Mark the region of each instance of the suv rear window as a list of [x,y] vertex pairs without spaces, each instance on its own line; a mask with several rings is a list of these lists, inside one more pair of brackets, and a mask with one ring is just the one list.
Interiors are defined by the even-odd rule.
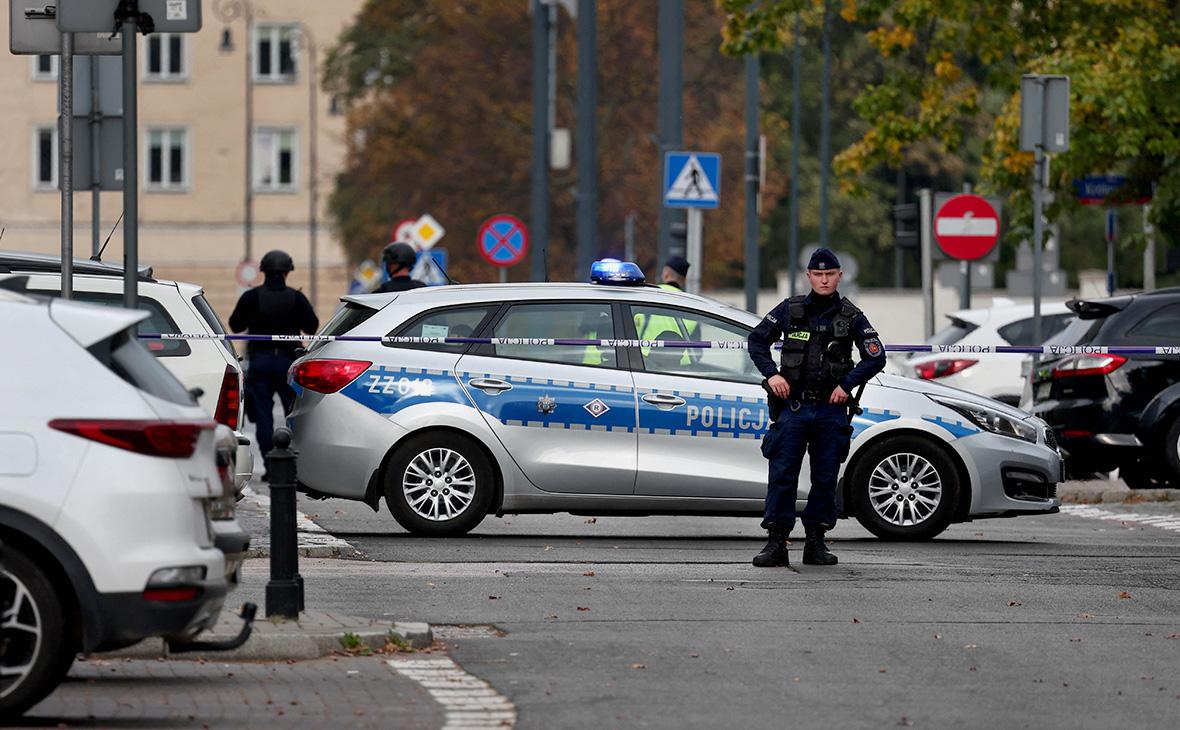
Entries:
[[132,339],[125,330],[91,346],[88,351],[114,373],[133,386],[156,397],[181,405],[197,405],[193,395],[136,340]]
[[[378,310],[351,302],[347,302],[340,306],[319,333],[323,335],[339,335],[348,333],[372,317]],[[307,348],[308,352],[312,352],[324,346],[327,341],[315,341]]]
[[969,333],[978,328],[978,326],[965,320],[951,317],[949,324],[936,332],[928,339],[927,344],[936,345],[948,345],[956,343],[963,339]]
[[[206,323],[215,334],[226,335],[226,330],[222,322],[203,294],[198,294],[192,298],[192,303]],[[227,340],[221,340],[222,344],[234,359],[237,359],[237,354],[234,350],[232,343]]]
[[[1013,322],[998,329],[998,334],[1009,344],[1015,346],[1030,346],[1040,344],[1034,340],[1034,318],[1030,317]],[[1050,339],[1062,330],[1075,316],[1072,312],[1063,314],[1043,315],[1041,324],[1042,341]]]
[[[149,317],[138,324],[137,334],[177,334],[181,331],[172,318],[158,301],[148,297],[138,296],[139,310],[149,313]],[[184,357],[191,354],[191,348],[186,340],[160,340],[145,340],[145,346],[150,353],[157,357]],[[123,307],[123,295],[111,293],[75,291],[74,298],[78,301],[114,307]],[[38,293],[57,297],[58,291],[37,291]]]

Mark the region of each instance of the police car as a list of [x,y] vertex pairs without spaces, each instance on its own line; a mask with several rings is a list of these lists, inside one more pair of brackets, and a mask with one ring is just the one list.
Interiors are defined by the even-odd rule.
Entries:
[[[389,294],[347,296],[321,334],[344,337],[315,344],[290,370],[298,395],[291,417],[301,489],[311,496],[361,500],[377,511],[383,497],[399,525],[416,535],[459,535],[476,527],[488,514],[566,512],[591,515],[713,514],[761,515],[768,468],[759,446],[769,424],[765,394],[744,346],[759,317],[706,298],[642,285],[643,275],[634,264],[599,262],[589,284],[456,285]],[[841,515],[854,516],[876,536],[895,539],[931,539],[953,523],[980,518],[1056,512],[1063,463],[1045,423],[1005,404],[938,384],[882,374],[865,388],[849,455],[841,471]],[[662,345],[699,341],[716,343],[708,348]],[[805,464],[798,495],[805,500],[809,480]],[[575,346],[552,343],[564,339],[605,341]]]

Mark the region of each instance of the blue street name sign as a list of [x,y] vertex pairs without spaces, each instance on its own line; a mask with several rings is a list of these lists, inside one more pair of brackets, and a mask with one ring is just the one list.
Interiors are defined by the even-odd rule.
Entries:
[[664,207],[681,208],[700,208],[713,209],[719,207],[720,197],[720,155],[715,153],[682,151],[666,153],[664,168]]
[[1128,181],[1128,177],[1121,175],[1090,175],[1073,181],[1075,196],[1081,203],[1088,205],[1104,205],[1120,203],[1127,204],[1143,204],[1151,201],[1150,187],[1139,180]]

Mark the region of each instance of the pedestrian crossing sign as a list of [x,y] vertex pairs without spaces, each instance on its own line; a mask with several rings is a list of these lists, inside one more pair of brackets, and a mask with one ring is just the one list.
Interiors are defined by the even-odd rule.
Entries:
[[666,152],[664,170],[664,206],[676,208],[715,208],[719,207],[720,177],[720,155],[715,153],[693,152]]

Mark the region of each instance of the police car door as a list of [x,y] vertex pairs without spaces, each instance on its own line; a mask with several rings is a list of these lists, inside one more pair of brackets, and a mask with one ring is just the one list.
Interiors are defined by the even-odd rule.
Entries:
[[472,401],[530,481],[541,490],[562,493],[631,494],[634,488],[636,457],[636,398],[630,371],[620,366],[621,348],[549,345],[540,340],[614,338],[622,307],[605,300],[537,301],[514,303],[502,312],[490,335],[499,341],[476,348],[462,358],[456,368]]
[[769,425],[761,379],[743,347],[749,330],[743,326],[691,310],[632,304],[629,311],[636,329],[652,339],[670,341],[714,341],[732,344],[734,349],[651,347],[637,348],[641,367],[633,372],[638,398],[639,452],[636,495],[763,499],[766,491],[767,464],[760,452],[761,439]]

